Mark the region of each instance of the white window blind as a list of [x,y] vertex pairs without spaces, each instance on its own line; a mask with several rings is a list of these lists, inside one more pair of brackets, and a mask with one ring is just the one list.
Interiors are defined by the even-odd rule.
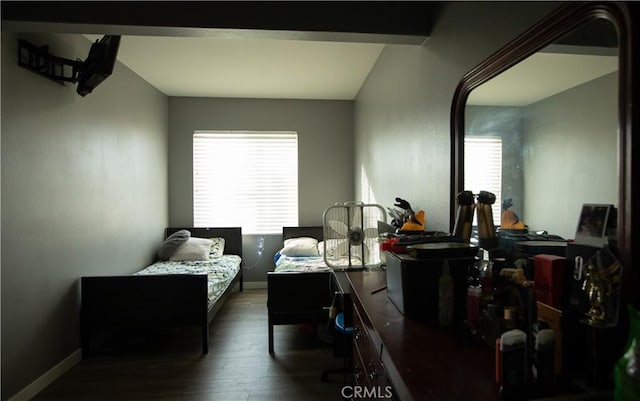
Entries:
[[263,234],[280,233],[283,226],[298,226],[298,141],[296,132],[206,131],[196,131],[193,136],[193,166],[194,226],[210,227],[215,226],[222,227],[241,226],[245,234]]
[[[465,190],[470,190],[476,195],[481,191],[489,191],[496,195],[496,201],[492,208],[494,225],[499,225],[501,220],[502,188],[502,141],[500,137],[470,136],[466,136],[464,143],[464,176]],[[474,214],[474,225],[478,223]]]

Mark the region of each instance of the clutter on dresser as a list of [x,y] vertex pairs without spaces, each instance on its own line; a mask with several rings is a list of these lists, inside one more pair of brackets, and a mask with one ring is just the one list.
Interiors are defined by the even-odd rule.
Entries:
[[424,231],[426,226],[426,215],[424,210],[414,211],[411,205],[407,200],[397,197],[396,196],[394,204],[395,208],[387,208],[387,212],[391,218],[391,225],[396,228],[396,233],[419,233]]
[[614,355],[616,344],[606,343],[609,333],[618,325],[622,268],[615,255],[615,249],[609,240],[615,230],[615,208],[604,205],[585,204],[579,218],[576,236],[592,234],[592,240],[569,240],[544,230],[531,231],[515,212],[511,199],[502,199],[501,226],[495,227],[492,205],[497,201],[495,195],[487,191],[461,191],[456,198],[457,206],[452,233],[421,230],[404,232],[399,228],[416,216],[407,201],[397,198],[396,206],[403,208],[408,214],[398,212],[393,223],[397,230],[380,238],[380,247],[386,261],[387,295],[392,304],[406,318],[449,333],[466,346],[485,346],[495,349],[496,384],[503,399],[532,399],[563,394],[578,381],[581,386],[605,390],[611,387],[613,363],[609,355]]

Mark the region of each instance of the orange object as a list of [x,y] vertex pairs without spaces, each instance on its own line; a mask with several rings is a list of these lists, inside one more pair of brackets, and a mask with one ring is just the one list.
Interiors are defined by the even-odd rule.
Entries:
[[502,212],[501,217],[501,229],[525,229],[525,225],[513,211],[507,209]]
[[402,226],[401,229],[403,231],[424,231],[425,227],[425,212],[422,210],[418,211],[420,212],[415,213],[415,219],[419,221],[420,225],[410,220],[405,222]]

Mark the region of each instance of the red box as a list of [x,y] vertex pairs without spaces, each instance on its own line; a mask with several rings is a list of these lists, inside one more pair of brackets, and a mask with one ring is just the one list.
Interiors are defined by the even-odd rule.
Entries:
[[566,266],[566,258],[560,256],[543,254],[534,255],[534,289],[536,300],[556,308],[562,309],[562,293],[563,283]]

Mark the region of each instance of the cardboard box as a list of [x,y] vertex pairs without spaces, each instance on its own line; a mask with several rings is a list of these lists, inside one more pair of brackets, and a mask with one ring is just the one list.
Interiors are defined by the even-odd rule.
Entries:
[[562,362],[563,358],[562,343],[562,311],[541,302],[537,302],[537,316],[539,320],[546,322],[554,332],[555,336],[554,351],[555,349],[554,368],[556,375],[560,376],[562,373]]

